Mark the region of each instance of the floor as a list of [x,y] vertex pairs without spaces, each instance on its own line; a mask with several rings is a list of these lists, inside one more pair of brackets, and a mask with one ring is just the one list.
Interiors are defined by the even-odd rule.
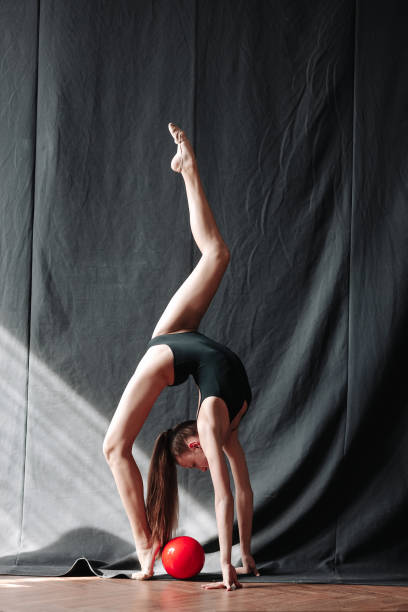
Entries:
[[236,591],[214,590],[203,590],[199,582],[179,581],[150,581],[142,582],[125,579],[112,579],[93,577],[65,577],[61,578],[4,576],[0,578],[0,612],[57,612],[65,610],[122,612],[164,610],[177,610],[181,612],[312,612],[408,612],[408,587],[352,585],[257,583],[243,583],[243,588]]

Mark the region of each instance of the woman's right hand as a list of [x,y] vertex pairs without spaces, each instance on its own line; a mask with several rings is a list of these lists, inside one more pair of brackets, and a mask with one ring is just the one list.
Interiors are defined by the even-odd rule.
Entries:
[[242,588],[242,584],[238,580],[236,571],[233,565],[229,564],[224,564],[222,567],[223,582],[219,582],[210,584],[202,585],[202,588],[210,590],[213,589],[225,588],[229,591],[234,590],[238,588]]

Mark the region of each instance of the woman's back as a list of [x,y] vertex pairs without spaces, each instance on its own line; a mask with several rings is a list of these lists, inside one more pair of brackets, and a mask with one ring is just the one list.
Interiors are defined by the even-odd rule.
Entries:
[[227,347],[196,331],[165,334],[152,338],[148,343],[149,347],[165,344],[170,347],[174,358],[174,382],[171,386],[175,386],[184,382],[191,373],[200,391],[201,396],[199,410],[202,402],[208,397],[214,396],[222,399],[226,402],[231,422],[240,409],[245,399],[249,405],[251,398],[251,392],[245,369],[238,356]]

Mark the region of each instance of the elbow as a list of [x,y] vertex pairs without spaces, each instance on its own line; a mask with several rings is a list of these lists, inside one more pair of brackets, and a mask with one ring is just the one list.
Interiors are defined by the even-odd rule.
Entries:
[[228,506],[234,503],[234,499],[231,491],[230,491],[217,495],[215,495],[215,506]]
[[247,486],[243,488],[237,488],[236,491],[236,497],[244,500],[253,502],[253,491],[250,485]]

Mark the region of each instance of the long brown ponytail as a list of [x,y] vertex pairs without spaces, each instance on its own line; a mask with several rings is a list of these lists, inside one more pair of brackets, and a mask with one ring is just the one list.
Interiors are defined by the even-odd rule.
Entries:
[[189,450],[185,442],[186,437],[197,435],[196,421],[186,421],[173,428],[161,433],[156,439],[153,450],[149,469],[146,506],[147,519],[152,533],[153,540],[159,540],[162,546],[172,538],[173,530],[177,527],[178,517],[178,497],[176,457]]

